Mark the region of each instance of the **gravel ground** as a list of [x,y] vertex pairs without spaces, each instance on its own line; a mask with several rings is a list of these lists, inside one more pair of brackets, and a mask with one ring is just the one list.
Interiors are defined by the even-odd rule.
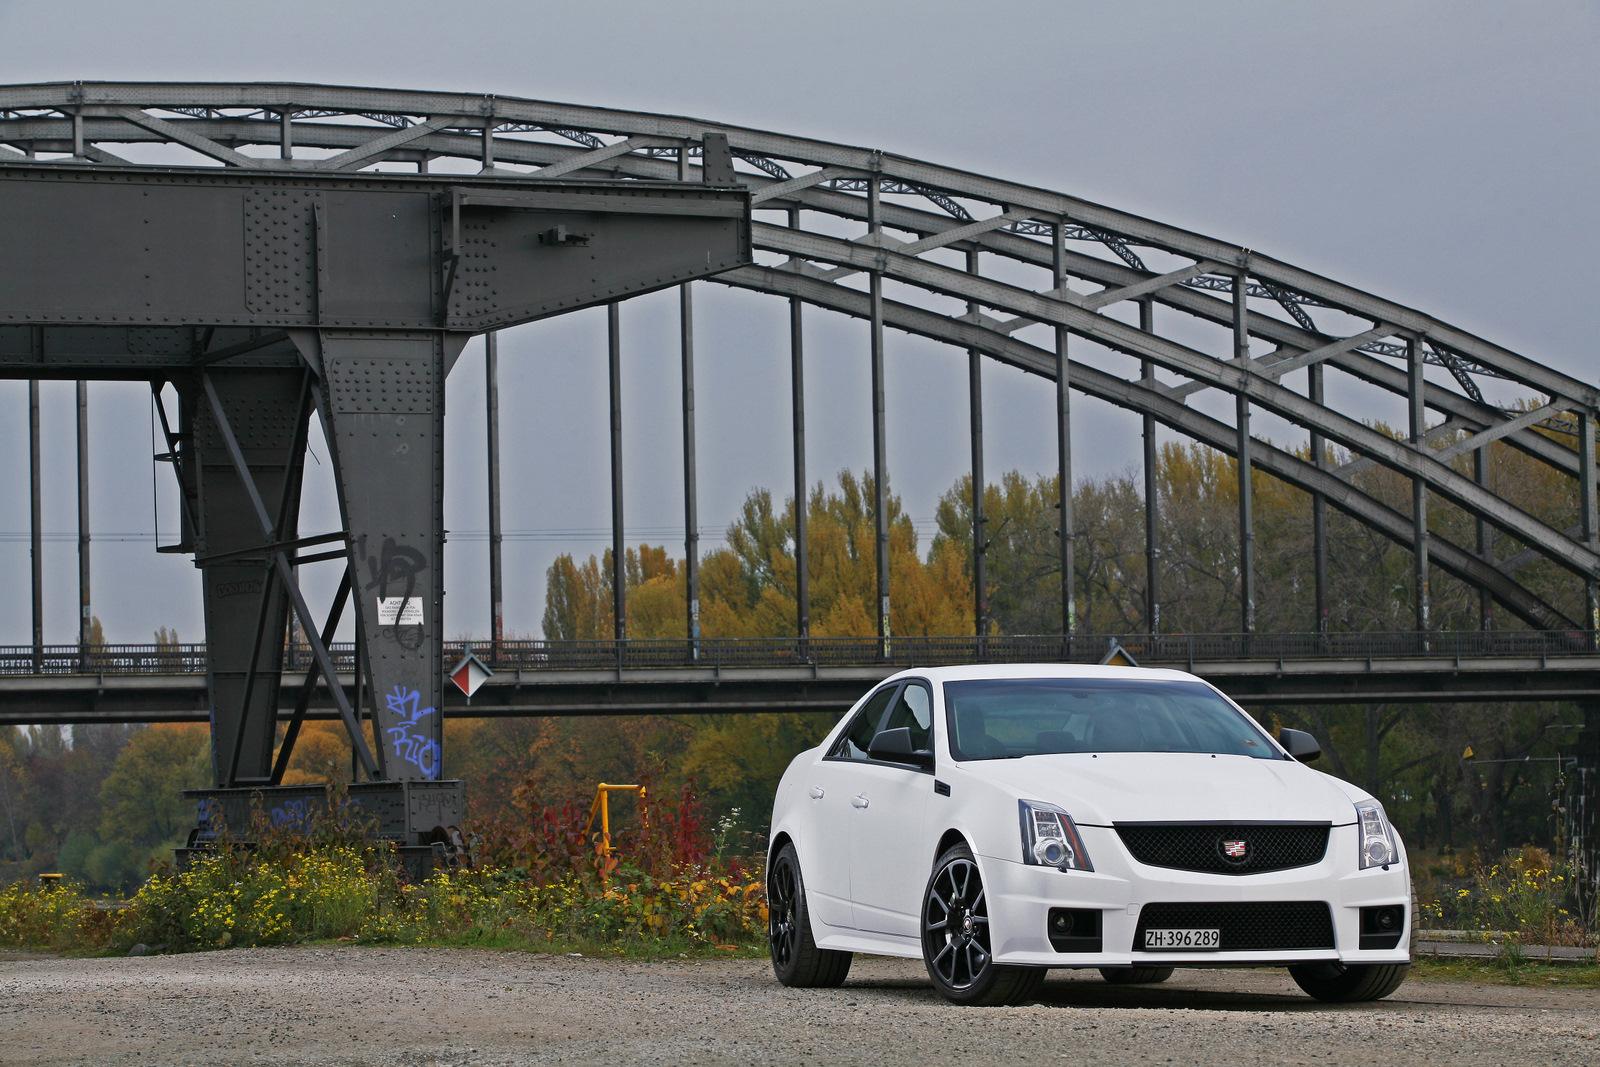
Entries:
[[0,955],[0,1062],[8,1064],[512,1064],[549,1062],[666,1063],[861,1063],[1071,1061],[1082,1063],[1217,1063],[1539,1064],[1600,1062],[1600,994],[1590,991],[1408,981],[1389,1001],[1332,1009],[1304,998],[1281,971],[1180,971],[1164,986],[1108,987],[1092,972],[1054,972],[1035,1003],[1014,1009],[960,1009],[938,1000],[916,962],[861,958],[841,990],[797,991],[777,986],[764,960],[643,962],[453,950],[316,947],[111,959]]

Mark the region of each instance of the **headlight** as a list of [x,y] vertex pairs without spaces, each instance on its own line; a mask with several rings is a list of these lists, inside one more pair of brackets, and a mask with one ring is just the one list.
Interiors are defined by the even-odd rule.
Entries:
[[1358,802],[1355,806],[1358,820],[1360,868],[1365,869],[1388,865],[1398,861],[1398,853],[1393,834],[1381,805],[1375,800]]
[[1018,802],[1021,828],[1023,862],[1027,864],[1056,867],[1061,870],[1093,871],[1093,866],[1079,834],[1070,816],[1063,809],[1043,802],[1022,800]]

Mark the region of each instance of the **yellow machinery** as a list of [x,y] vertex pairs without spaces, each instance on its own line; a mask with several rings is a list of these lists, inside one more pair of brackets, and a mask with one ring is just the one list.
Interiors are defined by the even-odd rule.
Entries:
[[592,831],[597,817],[600,823],[599,852],[603,861],[601,866],[603,882],[608,877],[612,852],[610,828],[609,795],[613,792],[634,793],[638,802],[642,803],[646,795],[645,786],[637,784],[617,784],[599,783],[586,826],[586,832]]

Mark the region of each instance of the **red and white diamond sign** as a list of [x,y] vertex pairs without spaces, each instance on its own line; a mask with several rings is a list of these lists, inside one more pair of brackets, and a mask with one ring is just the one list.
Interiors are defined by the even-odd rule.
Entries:
[[450,673],[449,678],[469,700],[483,683],[493,676],[493,672],[468,650],[460,662]]

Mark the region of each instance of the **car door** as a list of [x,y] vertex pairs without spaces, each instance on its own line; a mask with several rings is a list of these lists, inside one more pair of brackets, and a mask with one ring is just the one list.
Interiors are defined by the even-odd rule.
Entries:
[[860,768],[867,759],[867,749],[900,685],[892,683],[869,695],[827,752],[812,766],[805,785],[809,814],[802,873],[806,883],[808,904],[817,919],[828,926],[848,929],[854,926],[852,910],[852,863],[851,832],[855,824],[853,800],[861,788]]
[[[926,824],[933,788],[932,769],[906,764],[867,759],[857,769],[858,788],[851,796],[851,880],[854,920],[858,930],[914,938],[919,936],[919,909],[932,858]],[[910,679],[901,687],[879,729],[910,728],[914,749],[933,751],[933,700],[931,688],[923,680]]]

